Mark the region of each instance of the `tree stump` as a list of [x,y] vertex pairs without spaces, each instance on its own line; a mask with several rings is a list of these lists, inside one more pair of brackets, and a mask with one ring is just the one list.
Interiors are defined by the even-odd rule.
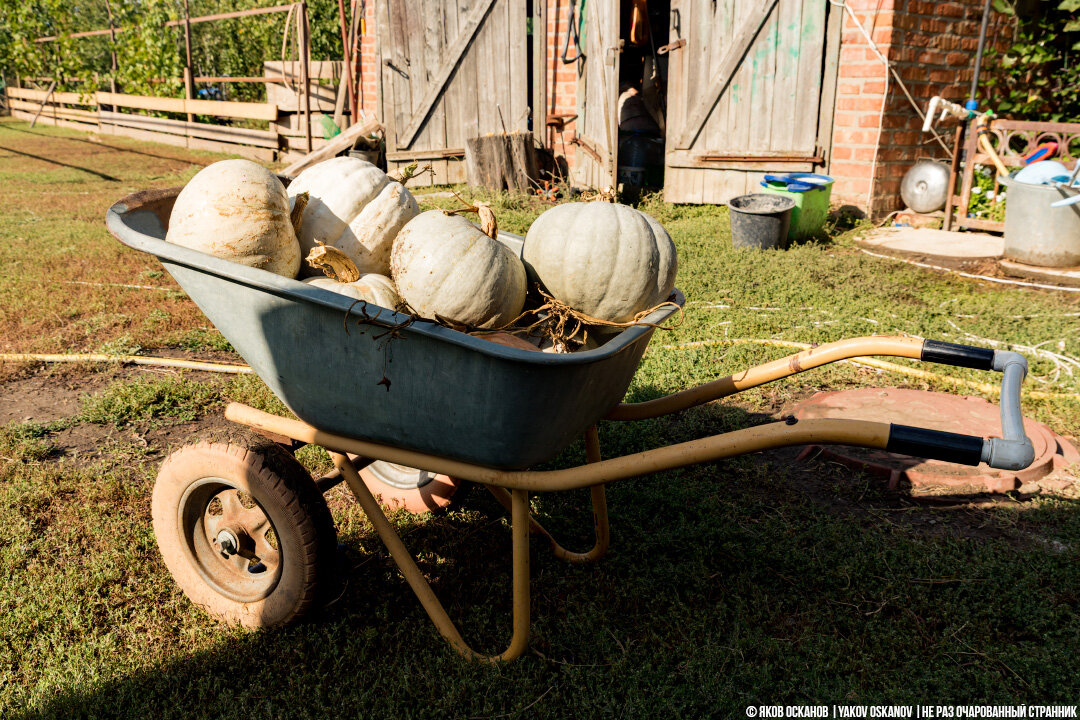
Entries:
[[527,191],[531,190],[538,175],[538,164],[532,134],[527,132],[491,134],[466,140],[465,156],[468,184],[498,191],[505,189]]

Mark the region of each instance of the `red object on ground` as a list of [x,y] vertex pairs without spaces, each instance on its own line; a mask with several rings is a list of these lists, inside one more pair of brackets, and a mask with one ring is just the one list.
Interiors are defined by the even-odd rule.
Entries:
[[383,504],[393,509],[402,508],[414,514],[443,509],[450,504],[462,481],[444,475],[427,472],[401,465],[377,461],[361,470],[359,475],[373,495],[380,497]]
[[[800,461],[818,453],[854,468],[889,477],[889,489],[895,489],[903,479],[909,481],[915,494],[926,495],[1000,493],[1012,491],[1080,460],[1080,453],[1065,439],[1041,423],[1025,418],[1025,430],[1035,446],[1035,459],[1030,468],[1020,471],[994,470],[985,464],[974,467],[895,454],[880,450],[834,446],[809,446],[799,456]],[[898,388],[874,389],[862,389],[819,393],[795,406],[791,412],[796,418],[843,418],[893,423],[978,436],[1001,436],[999,407],[981,398]]]

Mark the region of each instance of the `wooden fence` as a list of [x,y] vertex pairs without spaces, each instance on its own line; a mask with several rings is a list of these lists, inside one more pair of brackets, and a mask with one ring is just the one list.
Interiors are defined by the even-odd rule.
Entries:
[[[163,143],[194,149],[236,154],[263,162],[289,161],[306,154],[305,119],[299,111],[299,84],[275,86],[273,97],[281,103],[259,103],[159,97],[103,92],[85,94],[13,87],[6,88],[6,98],[14,117],[46,124]],[[191,116],[197,115],[230,120],[253,120],[267,123],[268,130],[151,116],[137,111],[165,112]],[[318,77],[312,77],[310,87],[313,100],[336,90],[318,85]],[[320,128],[312,140],[312,149],[317,150],[325,145]],[[325,63],[329,77],[333,72],[333,63]]]

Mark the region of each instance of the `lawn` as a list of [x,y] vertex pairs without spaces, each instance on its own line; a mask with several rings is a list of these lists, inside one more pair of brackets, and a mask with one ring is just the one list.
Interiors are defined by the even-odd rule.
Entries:
[[[747,704],[1075,703],[1080,694],[1080,509],[1073,493],[934,504],[822,459],[797,464],[793,448],[619,482],[609,488],[613,551],[597,565],[565,565],[534,541],[532,647],[519,662],[494,666],[464,663],[438,636],[351,496],[342,485],[327,493],[342,548],[336,600],[299,627],[248,633],[212,621],[181,594],[160,560],[150,523],[150,495],[157,467],[169,452],[196,438],[231,434],[220,413],[229,398],[284,413],[257,377],[117,366],[0,363],[0,717],[389,717],[743,717]],[[1080,295],[981,283],[862,254],[848,233],[786,251],[734,251],[724,208],[671,206],[654,199],[645,205],[670,231],[680,253],[679,285],[690,301],[677,328],[657,332],[628,393],[632,401],[659,396],[789,353],[781,348],[719,341],[750,338],[818,342],[869,334],[908,334],[961,342],[1026,348],[1033,365],[1024,411],[1062,434],[1080,436],[1080,372],[1059,358],[1080,358]],[[154,260],[120,246],[104,229],[105,208],[134,190],[178,185],[221,156],[4,120],[0,132],[0,352],[127,352],[239,362],[240,358]],[[474,487],[450,513],[390,516],[467,640],[480,651],[500,652],[509,637],[509,531],[505,514],[486,492]],[[958,381],[997,382],[990,374],[938,366],[931,380],[838,364],[664,419],[599,426],[605,458],[765,422],[820,389],[899,386],[979,395]],[[572,548],[587,546],[591,529],[586,492],[533,497],[536,515]],[[534,197],[489,195],[504,229],[521,233],[547,205]],[[326,454],[308,448],[300,456],[313,473],[327,468]],[[580,442],[551,463],[556,468],[584,461]],[[456,204],[437,196],[424,205]]]

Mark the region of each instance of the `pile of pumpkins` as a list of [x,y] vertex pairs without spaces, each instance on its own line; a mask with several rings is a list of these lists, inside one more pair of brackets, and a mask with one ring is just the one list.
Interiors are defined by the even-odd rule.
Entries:
[[[650,216],[628,206],[599,201],[559,204],[540,215],[528,229],[521,257],[460,215],[434,210],[422,212],[410,191],[372,164],[352,157],[337,157],[305,169],[286,187],[268,169],[244,159],[217,162],[198,172],[177,196],[165,240],[248,266],[258,268],[391,309],[409,308],[419,316],[479,329],[503,327],[520,316],[526,303],[528,275],[536,279],[548,294],[587,317],[620,324],[668,299],[674,286],[677,263],[675,247],[666,231]],[[348,283],[326,276],[306,259],[318,248],[343,252],[357,271]]]

